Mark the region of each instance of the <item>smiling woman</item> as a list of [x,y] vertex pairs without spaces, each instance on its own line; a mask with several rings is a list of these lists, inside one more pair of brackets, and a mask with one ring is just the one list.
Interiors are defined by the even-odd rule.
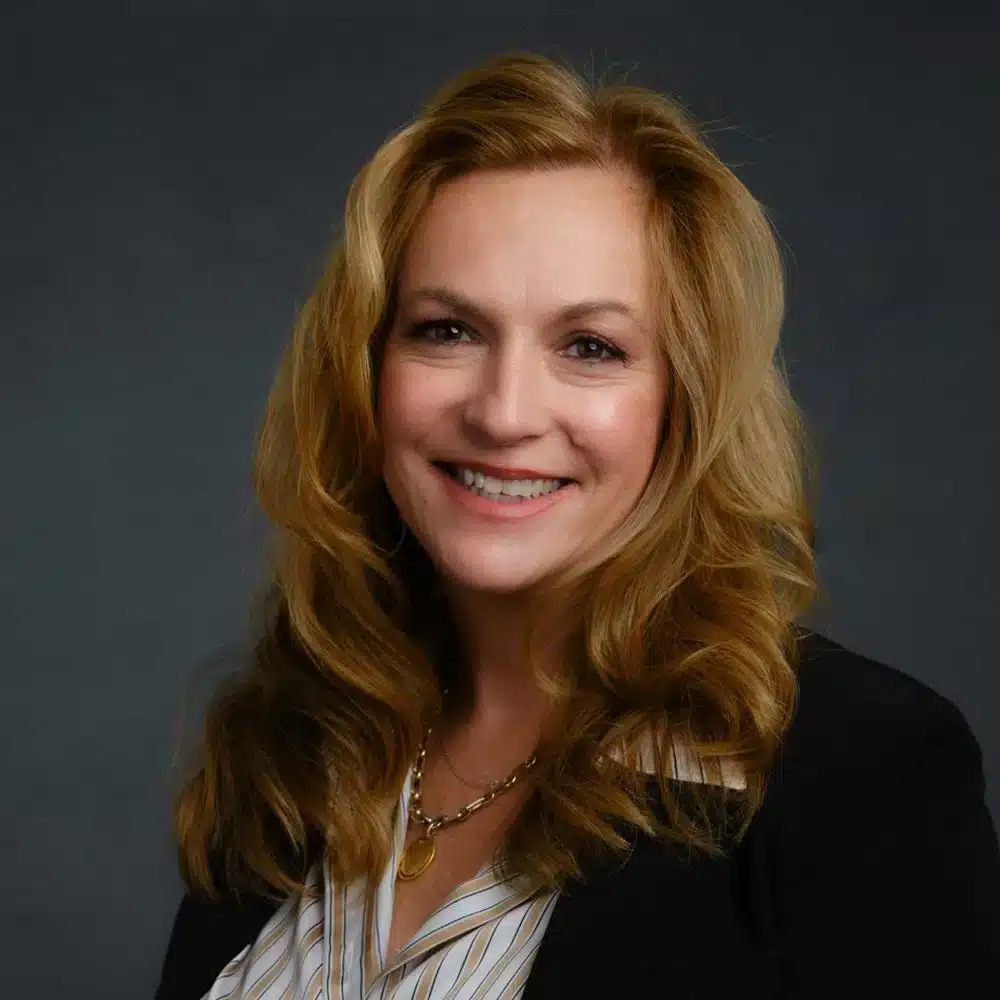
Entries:
[[980,750],[957,708],[924,686],[798,625],[816,594],[808,437],[779,362],[784,287],[779,253],[763,210],[672,101],[631,84],[590,86],[566,66],[529,53],[495,57],[447,85],[364,166],[348,193],[343,236],[300,316],[273,388],[259,444],[256,490],[277,531],[273,581],[264,593],[253,661],[212,700],[196,760],[177,792],[175,823],[185,889],[163,966],[158,998],[419,998],[429,1000],[664,995],[715,997],[921,996],[993,973],[1000,946],[1000,853],[984,801]]

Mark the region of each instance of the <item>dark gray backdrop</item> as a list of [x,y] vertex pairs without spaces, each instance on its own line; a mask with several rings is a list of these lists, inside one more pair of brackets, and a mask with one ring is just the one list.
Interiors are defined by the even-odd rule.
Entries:
[[768,207],[787,247],[790,287],[785,353],[824,462],[819,561],[830,600],[814,622],[851,647],[908,671],[959,703],[982,741],[995,816],[1000,805],[997,654],[997,377],[998,87],[995,20],[986,5],[941,4],[936,15],[897,5],[721,4],[660,3],[653,18],[622,2],[519,20],[417,17],[264,16],[264,6],[175,5],[173,16],[42,16],[43,5],[0,14],[2,325],[3,486],[0,490],[4,679],[2,858],[6,861],[0,985],[2,996],[132,998],[150,995],[179,893],[168,831],[168,769],[182,689],[197,662],[242,636],[245,601],[258,571],[262,526],[249,489],[251,447],[269,382],[297,306],[316,274],[351,177],[381,141],[446,77],[494,52],[517,46],[567,54],[582,68],[629,70],[631,80],[677,93],[712,128],[718,149]]

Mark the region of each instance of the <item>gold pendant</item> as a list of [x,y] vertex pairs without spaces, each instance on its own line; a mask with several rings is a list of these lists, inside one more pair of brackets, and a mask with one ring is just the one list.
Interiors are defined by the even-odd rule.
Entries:
[[432,837],[422,836],[408,844],[404,851],[398,870],[398,877],[403,880],[412,880],[421,875],[430,865],[434,859],[436,851]]

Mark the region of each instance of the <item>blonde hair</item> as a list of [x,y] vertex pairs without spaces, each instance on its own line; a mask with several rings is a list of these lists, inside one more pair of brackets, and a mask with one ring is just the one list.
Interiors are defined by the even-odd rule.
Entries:
[[[427,719],[443,709],[441,689],[456,676],[454,633],[427,557],[411,536],[395,551],[402,523],[385,489],[375,403],[382,338],[393,319],[395,282],[413,225],[442,183],[477,169],[557,169],[578,164],[627,169],[645,185],[662,343],[671,370],[659,450],[646,490],[624,523],[585,563],[559,575],[540,596],[524,650],[540,684],[556,698],[560,722],[538,748],[545,774],[508,833],[501,862],[556,888],[581,872],[581,858],[591,850],[626,851],[628,827],[714,854],[743,834],[760,804],[767,774],[795,706],[797,621],[818,592],[806,474],[812,460],[806,432],[777,356],[784,295],[780,254],[764,211],[730,169],[711,151],[682,107],[661,94],[629,84],[589,83],[564,63],[530,53],[495,56],[439,89],[416,119],[392,135],[361,170],[348,192],[343,231],[299,316],[271,392],[259,440],[254,486],[274,528],[272,573],[257,605],[261,621],[250,663],[217,691],[207,711],[198,757],[178,791],[174,814],[182,875],[192,891],[246,890],[277,898],[301,890],[305,872],[326,851],[333,878],[345,880],[382,871],[391,853],[391,815]],[[573,611],[565,636],[571,662],[557,669],[538,655],[539,628],[555,608]],[[711,779],[704,785],[673,783],[671,746],[687,746]],[[642,740],[652,747],[663,814],[650,804],[634,753]],[[746,788],[721,792],[731,808],[715,810],[724,767],[741,769]]]

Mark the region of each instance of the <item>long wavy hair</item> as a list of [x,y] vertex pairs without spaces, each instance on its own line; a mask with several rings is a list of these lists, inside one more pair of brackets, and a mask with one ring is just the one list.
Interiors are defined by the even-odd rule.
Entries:
[[[176,793],[174,817],[181,872],[190,891],[208,895],[246,891],[277,899],[301,890],[309,867],[323,856],[338,881],[379,873],[391,855],[393,809],[428,719],[447,709],[441,691],[461,688],[463,678],[455,631],[429,559],[403,525],[383,483],[376,394],[383,337],[393,321],[395,282],[414,225],[441,183],[479,169],[554,169],[580,164],[627,170],[644,185],[661,346],[671,371],[658,451],[645,491],[623,524],[581,563],[549,580],[533,606],[537,618],[524,636],[524,653],[541,687],[553,696],[557,720],[539,745],[539,779],[508,833],[499,862],[556,888],[582,873],[582,857],[593,849],[623,854],[633,829],[716,855],[741,837],[761,803],[769,769],[795,707],[799,619],[818,594],[811,509],[813,452],[781,364],[778,343],[784,307],[782,260],[765,211],[707,143],[686,110],[664,95],[624,82],[589,82],[563,61],[519,51],[492,58],[449,82],[363,166],[348,192],[344,221],[319,281],[301,309],[270,394],[258,444],[254,487],[274,527],[266,577],[256,598],[248,661],[213,694],[197,749]],[[539,640],[558,615],[568,656],[556,665],[539,653]],[[705,773],[705,783],[677,782],[672,749],[684,745]],[[653,755],[652,779],[636,765],[642,745]],[[726,768],[742,772],[745,787],[724,789]]]

